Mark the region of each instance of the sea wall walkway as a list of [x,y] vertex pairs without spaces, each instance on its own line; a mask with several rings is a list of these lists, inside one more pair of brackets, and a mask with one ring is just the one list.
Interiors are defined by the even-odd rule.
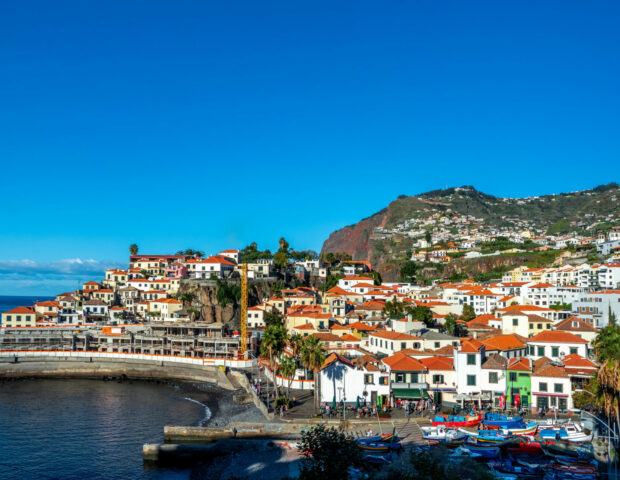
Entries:
[[229,390],[236,390],[239,386],[232,384],[223,367],[243,368],[252,362],[246,360],[202,359],[161,355],[131,354],[99,352],[45,351],[0,351],[0,378],[47,377],[72,378],[86,378],[117,377],[121,376],[138,379],[172,379],[210,382]]

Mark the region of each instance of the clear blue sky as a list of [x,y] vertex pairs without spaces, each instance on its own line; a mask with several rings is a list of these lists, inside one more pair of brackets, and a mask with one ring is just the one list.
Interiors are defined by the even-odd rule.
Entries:
[[284,234],[293,247],[320,249],[323,239],[333,230],[376,212],[400,194],[413,194],[440,187],[471,184],[488,193],[503,196],[523,196],[588,188],[617,179],[620,148],[620,2],[325,1],[145,2],[23,1],[5,2],[0,20],[0,158],[2,162],[2,207],[0,211],[0,294],[49,292],[89,275],[106,262],[126,261],[127,246],[135,240],[145,254],[191,247],[211,252],[257,241],[262,248],[274,248],[279,237]]

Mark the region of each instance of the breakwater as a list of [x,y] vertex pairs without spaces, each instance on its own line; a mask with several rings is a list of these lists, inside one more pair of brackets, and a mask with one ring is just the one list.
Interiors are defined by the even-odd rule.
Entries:
[[[10,355],[0,356],[0,378],[88,378],[119,377],[133,379],[169,379],[215,383],[220,387],[229,390],[235,390],[239,387],[234,385],[223,370],[214,366],[195,365],[171,361],[165,358],[157,359],[123,357],[119,358],[103,355],[94,351],[92,355],[70,356],[55,355],[51,356],[43,355]],[[35,352],[20,352],[31,354]]]

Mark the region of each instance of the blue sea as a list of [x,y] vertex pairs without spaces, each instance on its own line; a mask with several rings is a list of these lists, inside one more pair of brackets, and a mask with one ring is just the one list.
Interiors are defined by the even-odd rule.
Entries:
[[54,300],[56,297],[44,296],[0,296],[0,313],[14,308],[20,306],[31,306],[37,302],[49,300]]

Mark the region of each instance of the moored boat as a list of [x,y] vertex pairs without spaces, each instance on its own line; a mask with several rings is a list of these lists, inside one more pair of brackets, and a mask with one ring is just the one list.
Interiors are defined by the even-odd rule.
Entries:
[[442,425],[446,427],[456,428],[461,427],[470,427],[475,426],[479,424],[481,420],[481,415],[454,416],[452,415],[436,415],[432,420],[432,426],[438,426]]
[[538,432],[540,436],[543,440],[558,439],[570,442],[591,442],[593,438],[592,433],[586,434],[583,430],[580,424],[567,424],[559,429],[544,429]]
[[533,441],[526,437],[513,437],[503,445],[509,453],[513,454],[526,455],[540,455],[543,453],[540,442]]
[[509,434],[521,436],[535,436],[538,430],[538,424],[534,422],[530,422],[520,427],[510,428],[501,430],[505,434]]
[[515,417],[507,416],[502,414],[494,413],[488,413],[482,423],[485,426],[491,428],[501,429],[518,428],[522,428],[524,425],[524,420],[520,417]]
[[447,428],[443,425],[440,425],[435,427],[422,427],[421,429],[426,440],[434,440],[451,442],[456,441],[463,440],[467,438],[467,434],[455,429]]
[[500,450],[499,446],[491,444],[477,444],[469,442],[466,442],[463,447],[471,452],[478,455],[482,458],[496,458],[500,455]]
[[402,445],[398,437],[390,435],[389,439],[385,440],[380,437],[366,437],[358,438],[355,443],[360,448],[364,450],[376,452],[387,452],[391,450],[398,450],[402,449]]

